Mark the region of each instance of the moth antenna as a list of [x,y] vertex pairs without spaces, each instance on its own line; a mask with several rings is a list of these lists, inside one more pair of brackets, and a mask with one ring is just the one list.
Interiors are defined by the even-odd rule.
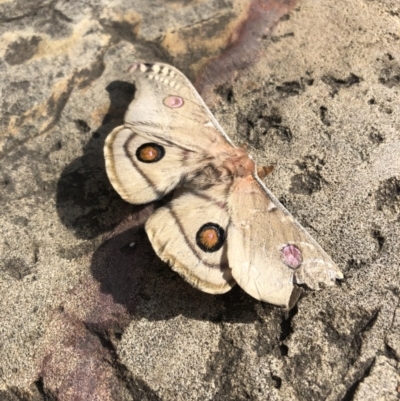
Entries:
[[257,174],[260,179],[262,179],[267,175],[271,173],[274,169],[274,166],[259,166],[257,169]]

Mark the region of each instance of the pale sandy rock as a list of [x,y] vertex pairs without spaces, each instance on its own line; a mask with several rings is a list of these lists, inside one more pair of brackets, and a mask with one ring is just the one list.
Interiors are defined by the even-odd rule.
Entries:
[[[399,311],[400,229],[400,7],[397,1],[310,0],[270,3],[267,15],[260,11],[265,2],[246,2],[237,0],[137,1],[0,1],[0,71],[1,75],[0,168],[2,211],[0,215],[0,400],[274,400],[396,400],[399,396],[400,315]],[[343,270],[346,279],[335,287],[307,293],[290,312],[254,301],[237,287],[224,296],[211,296],[193,289],[156,258],[142,227],[156,205],[132,207],[121,200],[112,189],[105,174],[102,149],[106,135],[122,122],[123,115],[135,92],[125,69],[136,60],[158,60],[174,64],[199,84],[222,125],[237,143],[248,142],[249,150],[260,163],[276,167],[265,183],[321,244]],[[268,29],[291,8],[290,14],[280,20],[271,34]]]

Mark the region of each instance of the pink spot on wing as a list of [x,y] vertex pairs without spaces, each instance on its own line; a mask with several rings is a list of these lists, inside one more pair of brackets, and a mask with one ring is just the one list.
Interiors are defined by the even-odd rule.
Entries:
[[285,246],[284,246],[281,251],[283,260],[286,265],[294,269],[296,269],[300,266],[302,262],[301,251],[295,245],[289,244]]
[[167,107],[174,108],[178,108],[182,106],[184,102],[182,98],[178,96],[169,96],[165,98],[163,102]]

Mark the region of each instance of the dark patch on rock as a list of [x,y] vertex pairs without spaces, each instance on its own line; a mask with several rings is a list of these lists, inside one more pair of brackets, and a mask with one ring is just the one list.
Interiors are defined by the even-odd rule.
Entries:
[[[285,14],[279,18],[279,21],[287,21],[291,19],[291,17],[289,13],[287,14]],[[298,12],[300,9],[298,6],[294,11]],[[295,3],[291,3],[294,5],[295,5]]]
[[320,114],[320,119],[323,124],[327,126],[330,126],[331,124],[330,120],[327,115],[328,111],[327,107],[323,106],[321,106],[319,110]]
[[352,86],[361,82],[363,78],[361,78],[356,75],[352,73],[350,73],[350,75],[346,78],[342,79],[331,76],[323,76],[322,79],[323,82],[331,87],[331,96],[334,97],[337,93],[338,95],[339,90],[344,88],[348,88]]
[[68,23],[72,23],[74,19],[70,18],[59,10],[55,9],[54,12],[54,16],[58,18],[60,20]]
[[279,376],[272,374],[271,377],[273,381],[274,385],[275,388],[280,389],[282,384],[282,378],[279,377]]
[[375,362],[375,358],[371,358],[365,365],[365,367],[363,371],[359,374],[359,378],[350,386],[344,395],[342,399],[342,401],[352,401],[361,382],[362,382],[368,377]]
[[74,119],[75,124],[79,131],[81,131],[83,133],[87,133],[91,131],[91,129],[89,125],[83,120],[79,119],[75,120]]
[[218,95],[220,95],[222,99],[223,99],[228,103],[233,103],[235,100],[234,92],[232,86],[228,85],[220,85],[222,86],[217,87],[215,91]]
[[[151,42],[144,40],[139,40],[135,42],[135,46],[138,50],[142,56],[143,60],[148,60],[159,61],[173,65],[179,68],[187,77],[191,78],[189,73],[188,65],[179,66],[173,61],[176,61],[174,57],[162,46],[162,41],[160,37],[158,40]],[[188,56],[189,60],[191,58]]]
[[105,66],[103,61],[100,57],[99,60],[98,60],[92,64],[89,68],[85,68],[80,71],[76,74],[76,79],[80,80],[78,87],[80,89],[82,89],[88,86],[95,80],[99,78],[103,73],[105,69]]
[[44,7],[38,8],[36,15],[29,22],[33,25],[34,29],[40,32],[43,32],[52,38],[56,38],[65,37],[71,35],[73,27],[73,20],[59,10],[55,8],[57,5],[56,1],[51,3],[48,7]]
[[6,189],[10,190],[11,184],[11,180],[8,176],[4,176],[2,182],[2,186],[5,190]]
[[284,195],[283,195],[278,199],[281,204],[288,210],[294,210],[295,206],[289,198],[288,198]]
[[24,1],[19,0],[11,2],[13,4],[0,4],[0,22],[11,25],[13,30],[26,30],[30,28],[39,33],[44,33],[52,38],[64,37],[70,35],[72,28],[73,20],[56,8],[58,4],[53,0],[38,0],[29,4]]
[[25,92],[29,89],[30,85],[30,82],[26,80],[22,80],[24,81],[11,82],[10,85],[11,89],[12,87],[12,91],[19,90],[23,90],[21,91]]
[[359,270],[364,268],[367,264],[367,262],[363,260],[349,259],[346,264],[346,271],[355,270]]
[[135,32],[137,27],[139,23],[135,24],[131,24],[125,21],[115,21],[104,19],[100,19],[100,23],[107,33],[109,33],[112,37],[114,42],[116,43],[122,40],[127,41],[133,43],[137,42],[137,35]]
[[376,203],[376,207],[378,211],[382,211],[384,208],[387,209],[393,213],[400,213],[400,179],[397,177],[391,177],[381,183],[378,189],[375,194]]
[[164,0],[168,3],[177,4],[183,5],[181,6],[186,6],[190,4],[195,2],[197,0]]
[[229,353],[229,348],[227,344],[223,349],[223,353],[227,356],[226,363],[221,370],[221,377],[218,381],[219,383],[218,390],[213,397],[213,400],[218,401],[225,401],[228,393],[232,398],[232,400],[246,400],[252,399],[247,390],[241,382],[241,379],[245,381],[247,377],[242,374],[239,374],[240,367],[240,363],[244,363],[239,352],[235,353]]
[[291,187],[290,189],[292,193],[300,194],[305,195],[311,195],[315,192],[321,190],[322,186],[322,177],[319,173],[315,172],[304,172],[306,173],[298,174],[294,175],[291,179]]
[[[385,341],[385,350],[384,355],[389,359],[393,361],[399,362],[400,360],[400,356],[396,351],[396,350],[391,347],[387,342],[388,342],[388,338],[386,336]],[[398,392],[400,393],[400,388]]]
[[62,143],[61,141],[57,141],[50,149],[50,153],[60,151],[62,148]]
[[28,3],[23,0],[12,1],[11,5],[9,1],[4,4],[0,4],[0,21],[5,23],[12,22],[14,23],[22,19],[28,19],[37,15],[39,9],[49,7],[55,1],[51,0],[38,0],[33,3],[29,2]]
[[276,90],[280,93],[286,96],[296,96],[300,94],[300,93],[304,91],[304,87],[302,83],[298,81],[287,81],[289,82],[284,82],[280,85],[276,86]]
[[258,147],[263,140],[270,140],[273,138],[278,138],[281,140],[289,142],[292,140],[293,136],[291,129],[287,126],[283,124],[283,121],[281,116],[276,108],[270,106],[262,101],[256,100],[249,109],[250,110],[247,114],[239,113],[237,119],[239,133],[246,138],[246,140]]
[[306,195],[311,195],[315,192],[321,190],[324,180],[321,174],[322,169],[325,164],[325,160],[315,156],[306,156],[302,162],[298,162],[297,165],[304,173],[297,174],[292,177],[291,182],[291,191],[294,193]]
[[2,270],[7,272],[9,275],[15,279],[20,280],[31,273],[31,267],[28,265],[26,263],[22,258],[10,258],[12,259],[3,260],[2,265]]
[[43,377],[41,376],[34,382],[35,388],[36,386],[37,391],[41,396],[42,397],[41,400],[48,401],[58,401],[57,398],[52,392],[45,388],[43,381]]
[[51,177],[58,168],[51,163],[47,163],[49,149],[47,148],[33,150],[24,144],[13,143],[13,137],[8,145],[13,149],[6,157],[6,161],[2,166],[2,170],[4,190],[0,192],[0,201],[4,202],[5,206],[9,203],[15,202],[26,197],[35,197],[36,202],[42,201],[46,201],[53,195],[52,191],[56,188],[56,180],[48,180],[43,177]]
[[0,399],[4,401],[21,401],[21,398],[17,396],[14,392],[11,392],[11,390],[7,391],[3,390],[0,390]]
[[48,114],[52,115],[53,117],[42,132],[43,134],[56,126],[67,103],[73,89],[73,83],[71,80],[68,84],[66,91],[65,91],[60,94],[55,95],[53,94],[47,103],[48,109]]
[[378,253],[380,253],[381,252],[383,247],[385,243],[385,238],[382,234],[380,230],[373,230],[372,233],[371,232],[373,238],[377,241],[378,249]]
[[325,164],[325,160],[322,158],[318,157],[314,155],[310,155],[304,157],[303,161],[299,162],[296,163],[299,169],[304,170],[312,170],[321,171],[323,167]]
[[398,66],[392,66],[394,67],[390,67],[382,69],[380,73],[379,82],[384,85],[390,88],[397,86],[400,86],[400,67]]
[[58,250],[58,255],[62,258],[67,260],[71,260],[82,257],[84,255],[90,254],[94,252],[98,244],[94,242],[87,241],[71,248],[67,247],[63,247]]
[[5,59],[8,64],[12,65],[16,65],[21,64],[32,58],[37,51],[38,50],[38,46],[41,40],[40,36],[33,36],[29,39],[25,38],[21,38],[17,41],[9,45],[5,54]]
[[18,226],[22,227],[26,227],[28,225],[29,221],[28,219],[22,216],[14,216],[12,219],[13,223]]
[[398,62],[390,53],[386,53],[382,58],[378,58],[377,60],[380,64],[378,82],[390,88],[396,87],[400,85],[400,66]]
[[33,386],[28,391],[22,390],[16,387],[12,386],[6,390],[0,390],[0,400],[3,401],[56,401],[52,399],[43,398],[40,392]]
[[376,144],[380,144],[380,143],[384,142],[385,138],[380,132],[375,129],[372,129],[371,133],[370,133],[369,137],[371,141],[372,142]]
[[[288,32],[288,33],[278,36],[273,36],[270,38],[272,42],[276,43],[280,41],[285,38],[289,37],[293,37],[295,36],[293,32]],[[265,36],[266,38],[270,37],[266,35],[262,37],[264,38]],[[281,21],[283,19],[282,17]]]

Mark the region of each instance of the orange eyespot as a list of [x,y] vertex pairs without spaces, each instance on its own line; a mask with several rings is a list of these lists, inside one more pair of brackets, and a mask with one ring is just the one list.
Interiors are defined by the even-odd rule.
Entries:
[[217,232],[215,228],[208,228],[204,230],[203,230],[200,235],[200,240],[203,245],[209,249],[215,246],[219,241],[219,237]]
[[138,148],[136,152],[136,156],[138,160],[144,163],[152,163],[156,162],[160,160],[164,157],[165,153],[165,148],[155,143],[145,143]]
[[215,252],[221,248],[225,241],[225,233],[224,229],[215,223],[206,223],[199,229],[196,235],[196,242],[199,247],[205,252]]

